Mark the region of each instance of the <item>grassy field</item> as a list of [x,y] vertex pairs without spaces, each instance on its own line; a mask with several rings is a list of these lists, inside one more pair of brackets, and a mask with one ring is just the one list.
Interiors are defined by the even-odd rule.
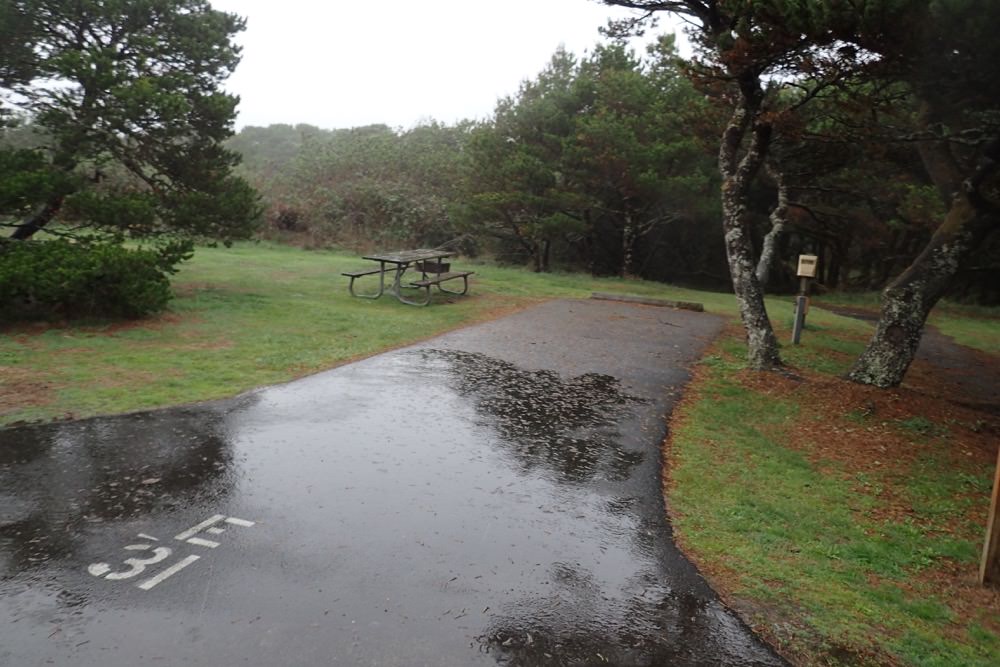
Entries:
[[[963,409],[944,399],[961,391],[925,368],[916,368],[904,388],[887,392],[854,386],[838,378],[863,348],[872,326],[813,308],[802,345],[782,349],[792,374],[755,374],[744,370],[741,330],[732,326],[697,368],[696,377],[675,417],[668,449],[669,507],[678,540],[734,607],[794,661],[804,665],[1000,665],[1000,594],[979,589],[973,582],[984,521],[1000,419]],[[163,317],[137,323],[96,323],[69,326],[27,325],[0,331],[0,424],[122,412],[228,396],[262,385],[285,381],[553,298],[588,296],[591,291],[619,292],[699,302],[736,322],[733,296],[674,288],[658,284],[567,274],[542,275],[463,260],[456,263],[477,271],[469,297],[437,298],[429,308],[413,308],[389,298],[372,301],[350,298],[340,271],[366,266],[352,255],[249,243],[230,249],[201,249],[173,281],[177,297]],[[987,352],[1000,353],[1000,322],[993,311],[945,307],[933,320],[944,331]],[[791,298],[775,298],[767,304],[781,340],[788,340],[792,317]],[[877,301],[870,296],[842,298],[843,305],[874,307]]]

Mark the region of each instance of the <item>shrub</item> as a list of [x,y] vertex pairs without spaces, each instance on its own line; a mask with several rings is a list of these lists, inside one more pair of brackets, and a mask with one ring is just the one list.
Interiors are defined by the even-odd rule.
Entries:
[[0,241],[0,319],[8,321],[33,318],[98,316],[136,318],[160,311],[165,307],[171,297],[167,273],[172,267],[165,266],[161,255],[152,250],[128,249],[114,243],[72,243],[62,239],[49,241]]

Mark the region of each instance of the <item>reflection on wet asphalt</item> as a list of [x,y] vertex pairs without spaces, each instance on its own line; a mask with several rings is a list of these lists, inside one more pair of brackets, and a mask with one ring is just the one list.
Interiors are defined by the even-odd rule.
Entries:
[[670,541],[658,485],[664,414],[687,373],[682,368],[720,328],[710,316],[604,302],[552,302],[517,315],[231,401],[158,412],[0,431],[0,665],[233,665],[783,665],[723,607]]
[[622,448],[618,422],[630,415],[629,404],[647,401],[620,391],[620,381],[611,376],[589,373],[562,381],[557,373],[548,370],[526,371],[506,362],[475,353],[433,350],[418,351],[426,368],[435,363],[445,372],[448,383],[473,403],[478,423],[497,432],[496,450],[509,454],[509,462],[529,473],[533,468],[557,484],[587,481],[600,476],[610,476],[614,479],[627,479],[633,466],[642,460],[643,452]]

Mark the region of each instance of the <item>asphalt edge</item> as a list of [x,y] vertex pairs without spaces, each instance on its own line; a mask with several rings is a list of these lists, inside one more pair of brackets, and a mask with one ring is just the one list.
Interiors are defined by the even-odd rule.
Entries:
[[666,434],[660,446],[661,464],[661,489],[666,517],[673,544],[712,591],[720,602],[746,630],[772,651],[786,667],[794,667],[798,664],[792,658],[778,643],[767,627],[754,625],[733,601],[734,594],[714,578],[705,572],[700,559],[691,551],[674,527],[674,516],[670,499],[670,488],[672,483],[670,457],[673,447],[673,431],[677,409],[687,402],[693,401],[687,391],[690,385],[697,380],[697,368],[703,360],[712,354],[714,346],[727,334],[727,327],[723,326],[717,334],[708,342],[699,358],[691,362],[686,368],[689,373],[689,378],[683,385],[672,408],[664,417],[666,424]]

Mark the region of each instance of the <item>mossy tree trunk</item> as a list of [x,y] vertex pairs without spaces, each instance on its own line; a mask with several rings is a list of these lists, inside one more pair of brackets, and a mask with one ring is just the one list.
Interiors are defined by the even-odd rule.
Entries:
[[968,256],[988,233],[1000,225],[1000,208],[997,204],[1000,193],[1000,156],[989,152],[970,176],[961,181],[957,164],[944,141],[924,143],[920,152],[927,171],[941,192],[953,192],[945,220],[932,237],[929,243],[907,269],[883,291],[880,315],[875,332],[867,347],[848,374],[849,380],[885,388],[899,386],[914,358],[930,311],[947,291],[952,280]]
[[767,172],[775,180],[777,187],[777,202],[770,215],[771,228],[765,236],[763,240],[761,252],[755,272],[761,289],[766,290],[770,275],[777,253],[778,242],[787,225],[788,201],[788,194],[786,185],[781,172],[777,168],[769,167]]
[[[765,160],[772,134],[771,126],[758,116],[763,95],[757,75],[745,75],[740,82],[740,94],[722,138],[719,156],[719,166],[722,179],[722,209],[725,246],[733,287],[747,339],[749,367],[759,370],[772,369],[781,365],[778,344],[765,307],[763,292],[756,272],[750,228],[748,199],[751,183]],[[747,147],[740,158],[740,152],[745,143]]]
[[985,214],[978,214],[965,192],[957,194],[944,222],[934,235],[928,245],[907,270],[891,283],[883,292],[880,316],[873,336],[865,350],[855,363],[848,376],[853,381],[885,388],[899,386],[916,354],[927,318],[932,308],[944,294],[967,254],[972,250],[988,230],[998,226],[998,217]]

